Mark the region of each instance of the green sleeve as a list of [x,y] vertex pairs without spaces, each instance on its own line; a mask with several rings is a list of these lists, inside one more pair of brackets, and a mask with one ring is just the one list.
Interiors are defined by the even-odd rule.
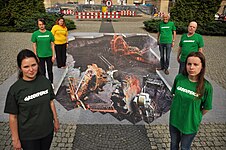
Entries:
[[182,42],[184,35],[184,33],[181,37],[179,44],[180,47],[182,47]]
[[178,79],[178,75],[177,75],[174,80],[174,82],[171,90],[171,94],[175,94],[176,86]]
[[205,87],[204,98],[203,109],[207,110],[211,110],[212,108],[212,104],[213,92],[213,88],[211,84],[207,81],[206,80]]
[[54,42],[55,40],[53,35],[51,31],[50,34],[51,38],[51,42]]
[[37,42],[36,35],[37,34],[33,33],[31,39],[32,42],[35,43]]
[[176,27],[174,23],[173,24],[172,30],[175,31],[176,29]]
[[200,34],[199,37],[199,48],[205,47],[204,46],[204,41],[202,36]]

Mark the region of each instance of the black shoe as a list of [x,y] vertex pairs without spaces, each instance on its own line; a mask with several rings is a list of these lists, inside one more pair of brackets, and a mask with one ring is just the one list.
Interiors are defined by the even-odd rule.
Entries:
[[164,72],[167,76],[169,73],[168,68],[167,70],[166,68]]
[[164,70],[164,68],[156,68],[156,70],[161,71],[159,70]]

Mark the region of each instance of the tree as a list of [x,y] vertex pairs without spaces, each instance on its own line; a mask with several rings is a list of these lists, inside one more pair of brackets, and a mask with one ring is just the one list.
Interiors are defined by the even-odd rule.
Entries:
[[214,16],[220,6],[221,0],[176,0],[174,7],[172,8],[170,13],[171,17],[171,19],[177,22],[183,22],[187,24],[191,21],[196,21],[199,25],[203,26],[210,22],[214,21]]
[[[37,19],[40,18],[44,18],[46,21],[46,29],[51,30],[52,27],[55,23],[56,19],[60,17],[60,15],[50,14],[45,13],[44,0],[0,0],[0,7],[3,9],[0,9],[0,31],[12,31],[17,32],[15,31],[24,32],[33,32],[38,29],[37,23]],[[68,29],[75,29],[76,27],[73,21],[71,20],[65,19],[67,26]]]
[[0,0],[0,10],[7,6],[9,0]]
[[0,6],[4,6],[3,7],[0,12],[1,16],[0,17],[0,25],[3,26],[9,26],[14,27],[20,24],[20,22],[24,20],[27,17],[31,16],[36,13],[45,13],[44,0],[11,0],[7,1],[5,0],[1,0],[0,2]]

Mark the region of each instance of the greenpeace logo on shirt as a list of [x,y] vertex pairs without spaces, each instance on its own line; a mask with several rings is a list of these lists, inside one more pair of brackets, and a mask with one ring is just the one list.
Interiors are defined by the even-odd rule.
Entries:
[[178,90],[182,92],[186,93],[193,96],[198,97],[198,94],[192,91],[179,86],[178,85],[177,90]]
[[171,28],[168,26],[164,27],[160,27],[163,28]]
[[194,43],[196,41],[194,40],[185,40],[182,42],[189,43]]
[[34,99],[38,97],[40,97],[44,95],[48,94],[48,89],[41,91],[31,95],[25,97],[24,100],[25,101],[29,101]]
[[49,37],[49,35],[39,35],[37,36],[42,38],[43,37]]

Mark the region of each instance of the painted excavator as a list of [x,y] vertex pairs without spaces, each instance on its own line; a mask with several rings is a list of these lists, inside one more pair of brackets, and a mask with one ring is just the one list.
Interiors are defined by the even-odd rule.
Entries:
[[111,48],[114,53],[119,53],[121,55],[130,56],[134,58],[135,60],[140,61],[144,63],[151,63],[150,60],[144,58],[144,55],[150,50],[147,48],[143,48],[141,51],[138,47],[130,46],[129,46],[125,40],[124,41],[123,36],[119,35],[114,35],[113,38],[110,43],[111,44]]

